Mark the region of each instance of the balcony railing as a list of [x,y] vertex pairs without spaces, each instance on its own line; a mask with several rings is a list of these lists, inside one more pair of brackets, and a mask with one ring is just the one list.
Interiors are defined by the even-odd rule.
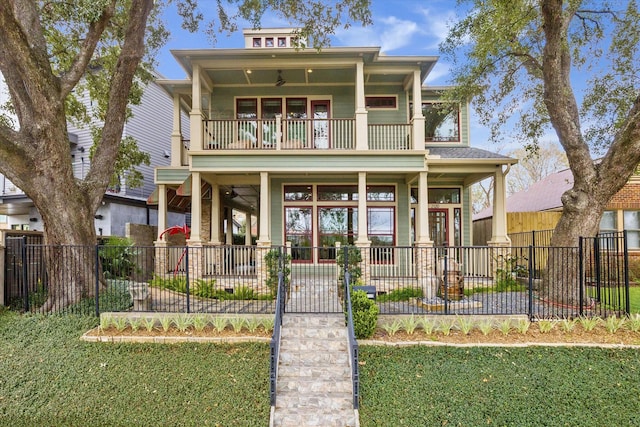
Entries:
[[368,127],[368,133],[369,149],[374,150],[411,150],[413,145],[412,130],[412,125],[408,124],[370,124]]
[[247,120],[209,120],[204,122],[204,149],[209,150],[277,150],[300,149],[355,149],[355,142],[354,119],[251,119]]
[[[207,120],[203,122],[204,140],[204,150],[294,150],[305,149],[328,150],[354,150],[356,146],[355,119],[276,119]],[[413,148],[412,124],[373,124],[368,126],[368,150],[409,150]]]

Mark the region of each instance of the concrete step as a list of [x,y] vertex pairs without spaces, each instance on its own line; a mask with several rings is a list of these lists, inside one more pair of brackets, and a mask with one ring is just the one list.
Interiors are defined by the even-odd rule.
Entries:
[[345,328],[345,319],[343,314],[331,314],[327,315],[307,314],[294,314],[286,313],[283,318],[283,327],[288,327],[292,326],[301,327],[328,327]]
[[319,339],[336,339],[347,340],[347,329],[343,326],[312,326],[288,325],[282,328],[281,333],[281,338],[296,338]]
[[320,396],[325,393],[343,393],[350,394],[353,388],[351,379],[345,379],[321,380],[317,379],[313,380],[301,380],[298,378],[290,378],[278,378],[277,387],[277,396],[282,392],[308,393],[315,397]]

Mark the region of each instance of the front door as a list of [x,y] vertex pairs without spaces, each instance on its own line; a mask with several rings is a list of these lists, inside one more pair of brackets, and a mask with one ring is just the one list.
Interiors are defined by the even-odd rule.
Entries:
[[313,120],[313,147],[320,149],[326,149],[330,147],[330,137],[329,139],[330,131],[329,127],[330,111],[330,101],[326,100],[321,100],[319,101],[311,101],[311,113]]
[[430,232],[430,239],[434,242],[434,246],[443,246],[448,243],[447,233],[448,215],[448,210],[444,209],[429,209],[429,215],[428,219]]

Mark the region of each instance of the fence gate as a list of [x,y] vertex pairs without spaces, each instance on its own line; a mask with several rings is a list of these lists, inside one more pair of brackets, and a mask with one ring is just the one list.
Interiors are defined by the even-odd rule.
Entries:
[[[4,272],[4,297],[5,305],[14,308],[25,308],[25,302],[29,292],[34,291],[37,284],[43,282],[43,277],[38,277],[42,280],[25,280],[25,270],[27,275],[40,274],[45,270],[44,262],[41,257],[35,256],[26,256],[26,245],[40,245],[44,242],[42,233],[33,233],[17,232],[13,234],[6,232],[4,234],[5,255]],[[27,285],[34,289],[26,289]]]

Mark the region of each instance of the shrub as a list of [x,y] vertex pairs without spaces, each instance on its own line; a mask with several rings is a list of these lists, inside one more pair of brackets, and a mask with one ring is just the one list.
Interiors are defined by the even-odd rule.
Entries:
[[412,298],[419,298],[423,297],[423,293],[422,289],[418,288],[406,287],[407,288],[398,289],[385,294],[377,296],[378,302],[391,302],[408,301]]
[[136,269],[136,257],[138,253],[134,248],[133,243],[129,238],[113,236],[106,239],[103,245],[99,247],[98,254],[102,265],[102,269],[106,278],[129,278]]
[[359,290],[351,293],[352,313],[353,316],[354,330],[356,338],[362,339],[371,337],[375,331],[377,324],[379,309],[373,300],[370,300],[367,296],[366,292]]
[[341,247],[336,254],[336,263],[338,267],[339,275],[339,280],[343,282],[344,276],[344,265],[345,261],[344,259],[345,247],[348,253],[347,268],[351,278],[351,282],[354,283],[358,281],[361,277],[362,273],[360,265],[362,261],[362,257],[360,248],[350,245]]
[[290,267],[291,255],[284,253],[277,249],[273,249],[268,251],[264,258],[267,274],[266,284],[274,297],[277,293],[278,275],[279,271],[283,271],[285,287],[289,285],[289,278],[291,271]]

